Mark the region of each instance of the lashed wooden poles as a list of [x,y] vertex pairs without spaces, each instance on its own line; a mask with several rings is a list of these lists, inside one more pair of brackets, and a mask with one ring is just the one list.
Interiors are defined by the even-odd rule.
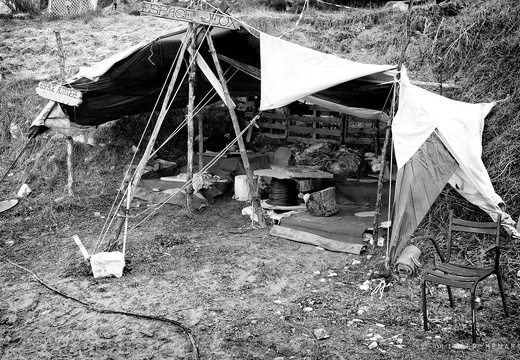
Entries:
[[188,23],[188,30],[191,34],[190,45],[187,50],[190,54],[190,63],[188,83],[188,99],[187,130],[188,134],[187,145],[187,169],[186,180],[189,185],[186,190],[186,206],[189,211],[192,210],[193,204],[193,194],[194,190],[191,181],[193,177],[193,161],[194,153],[193,149],[194,137],[194,122],[193,118],[195,102],[195,95],[196,79],[197,67],[195,59],[197,50],[197,45],[196,36],[193,23]]
[[[190,33],[187,32],[180,49],[174,71],[166,92],[159,116],[157,120],[153,131],[143,155],[136,169],[131,181],[128,185],[129,188],[127,192],[127,204],[130,204],[134,196],[135,190],[138,185],[150,156],[152,150],[162,124],[166,116],[175,84],[178,77],[185,53],[190,40]],[[124,218],[120,218],[116,226],[114,238],[111,243],[115,243],[119,236],[126,217],[128,214]]]
[[257,189],[252,170],[251,170],[244,142],[242,136],[238,136],[241,132],[236,114],[224,75],[218,59],[217,53],[210,33],[206,37],[209,47],[211,55],[213,60],[222,86],[226,101],[226,104],[228,108],[236,135],[238,138],[238,144],[242,160],[246,174],[252,199],[253,211],[257,216],[258,224],[260,228],[265,228],[266,226],[264,215],[261,207]]
[[155,126],[143,155],[136,169],[130,185],[132,186],[129,196],[133,198],[134,193],[144,171],[146,163],[148,162],[150,155],[162,124],[166,116],[176,80],[177,80],[186,50],[189,43],[191,34],[187,32],[182,44],[171,80],[168,86],[166,94],[158,117]]
[[[381,204],[383,180],[384,173],[386,165],[386,157],[387,149],[390,138],[391,127],[395,110],[395,104],[397,96],[394,96],[393,99],[391,108],[390,117],[387,124],[384,143],[383,145],[381,157],[382,157],[381,163],[381,167],[378,180],[376,203],[376,207],[373,226],[373,238],[376,244],[379,237],[379,220],[381,209]],[[400,73],[406,50],[409,44],[409,33],[411,13],[413,4],[413,0],[410,0],[407,15],[405,31],[405,43],[402,49],[399,60],[397,70],[398,76]],[[391,232],[389,227],[387,237],[387,250],[385,260],[385,266],[387,270],[389,270],[388,247],[388,243],[390,240],[388,237]],[[398,90],[398,86],[393,86],[394,95],[395,95]],[[390,173],[390,181],[392,178],[392,174]]]

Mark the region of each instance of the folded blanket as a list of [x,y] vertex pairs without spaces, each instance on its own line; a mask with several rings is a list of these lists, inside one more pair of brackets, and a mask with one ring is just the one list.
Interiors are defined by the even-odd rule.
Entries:
[[396,262],[396,266],[397,270],[400,274],[404,274],[412,276],[416,273],[416,267],[421,265],[418,260],[421,254],[421,250],[417,247],[413,245],[408,245],[403,251],[399,257]]

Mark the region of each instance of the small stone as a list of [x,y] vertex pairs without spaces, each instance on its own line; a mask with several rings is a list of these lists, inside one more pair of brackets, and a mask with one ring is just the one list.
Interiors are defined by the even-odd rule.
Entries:
[[325,329],[321,328],[317,329],[315,329],[314,332],[315,337],[319,340],[325,339],[330,337],[330,336]]
[[313,308],[311,307],[307,307],[303,308],[304,313],[305,312],[309,312],[313,311]]
[[364,284],[359,285],[359,288],[364,291],[366,291],[370,289],[371,280],[370,282],[370,280],[366,280],[366,281],[362,283]]
[[282,301],[280,300],[274,300],[274,303],[277,304],[282,304]]
[[377,347],[378,345],[379,344],[375,341],[374,341],[368,345],[369,350],[370,349],[373,349]]
[[358,315],[362,315],[366,313],[367,311],[368,313],[368,307],[364,306],[362,306],[358,309],[357,313]]

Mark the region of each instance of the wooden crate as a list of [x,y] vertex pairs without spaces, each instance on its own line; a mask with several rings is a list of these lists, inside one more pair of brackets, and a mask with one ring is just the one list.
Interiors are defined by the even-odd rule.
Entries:
[[290,114],[287,119],[287,139],[290,141],[297,141],[307,143],[314,143],[318,141],[324,141],[341,144],[344,124],[344,115],[332,112],[314,105],[308,107],[308,114],[300,115]]
[[[377,153],[384,140],[384,129],[381,128],[378,120],[366,120],[327,110],[316,105],[306,105],[300,103],[292,113],[288,108],[262,112],[262,116],[257,122],[260,128],[257,133],[269,137],[283,139],[293,142],[299,142],[311,144],[321,141],[337,144],[356,145],[372,145]],[[255,116],[258,103],[255,99],[250,99],[246,104],[246,116],[251,117]]]
[[373,145],[376,153],[384,141],[385,132],[384,128],[382,128],[379,120],[371,120],[356,118],[351,116],[347,116],[345,127],[345,132],[344,143],[348,145]]

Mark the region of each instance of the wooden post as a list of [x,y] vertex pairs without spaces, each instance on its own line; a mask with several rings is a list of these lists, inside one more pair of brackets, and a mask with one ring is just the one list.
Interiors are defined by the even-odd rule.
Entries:
[[[241,157],[248,181],[250,192],[252,195],[252,200],[253,210],[258,219],[258,225],[262,228],[266,227],[265,219],[263,213],[260,203],[260,200],[257,189],[257,184],[255,183],[253,173],[250,167],[244,142],[242,136],[238,136],[238,140],[238,144],[240,151]],[[241,131],[240,129],[239,122],[232,104],[232,101],[222,69],[220,65],[215,47],[210,33],[206,37],[213,60],[222,86],[226,100],[226,104],[228,108],[236,135],[239,135]]]
[[[67,156],[67,170],[68,176],[67,187],[68,195],[72,197],[74,194],[74,142],[71,136],[66,136]],[[66,79],[65,64],[65,55],[63,50],[63,46],[61,36],[59,31],[54,31],[56,38],[58,48],[58,52],[60,68],[60,77],[63,83]]]
[[150,138],[144,153],[137,167],[132,180],[132,188],[128,196],[133,199],[134,193],[144,171],[145,166],[148,161],[161,126],[166,116],[170,99],[184,59],[184,54],[190,41],[189,40],[190,33],[187,33],[183,41],[172,77],[167,89],[161,109],[161,110]]
[[[197,66],[195,60],[197,50],[196,35],[193,24],[189,22],[188,27],[188,32],[191,33],[190,45],[187,50],[190,54],[190,63],[188,83],[189,87],[188,106],[188,113],[187,130],[188,134],[187,145],[187,168],[186,181],[189,182],[193,179],[193,163],[194,151],[193,147],[194,139],[194,122],[193,118],[195,99],[196,76]],[[193,206],[193,191],[194,193],[193,185],[190,183],[186,189],[186,206],[189,212],[191,211]]]
[[[377,244],[379,236],[379,232],[378,230],[380,221],[379,220],[381,208],[381,204],[383,180],[384,173],[386,165],[386,153],[390,137],[391,127],[394,115],[397,93],[399,88],[397,85],[393,87],[393,99],[389,118],[386,129],[385,138],[382,149],[382,155],[381,167],[378,179],[377,195],[376,200],[376,207],[373,225],[373,234],[374,244]],[[409,44],[409,34],[411,11],[414,1],[410,0],[408,9],[405,32],[406,39],[400,55],[397,71],[399,76],[400,73],[406,50]],[[385,266],[387,270],[390,270],[389,266],[389,242],[391,233],[390,228],[387,236],[386,247]],[[392,174],[390,174],[390,185],[392,178]]]
[[66,74],[65,69],[65,55],[63,50],[63,46],[61,36],[59,31],[54,31],[56,38],[58,48],[58,52],[60,68],[60,77],[62,81],[65,81]]
[[204,161],[203,157],[204,149],[203,128],[203,124],[202,119],[201,117],[197,117],[198,123],[199,142],[198,146],[199,160],[199,172],[204,166]]
[[71,136],[66,138],[67,148],[67,160],[68,176],[67,187],[68,191],[68,195],[72,197],[74,196],[74,142]]

